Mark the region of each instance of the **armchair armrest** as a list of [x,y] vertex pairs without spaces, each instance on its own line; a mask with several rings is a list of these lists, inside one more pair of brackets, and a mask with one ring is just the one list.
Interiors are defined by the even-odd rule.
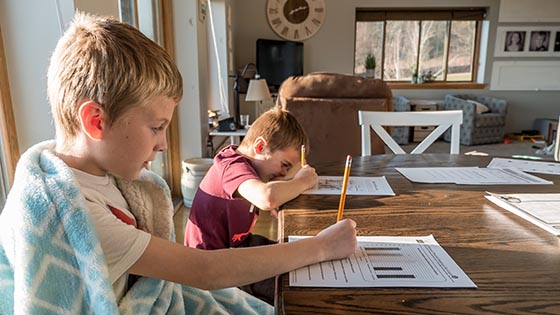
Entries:
[[451,95],[447,95],[444,102],[443,107],[444,110],[463,110],[463,124],[467,124],[474,121],[476,110],[476,105],[463,99],[455,97]]

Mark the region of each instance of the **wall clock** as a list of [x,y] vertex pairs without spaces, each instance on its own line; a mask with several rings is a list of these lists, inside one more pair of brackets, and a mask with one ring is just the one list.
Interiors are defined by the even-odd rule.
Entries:
[[267,3],[266,13],[267,19],[271,27],[277,35],[287,40],[291,40],[295,41],[304,40],[314,35],[320,28],[324,22],[326,14],[325,0],[268,0]]

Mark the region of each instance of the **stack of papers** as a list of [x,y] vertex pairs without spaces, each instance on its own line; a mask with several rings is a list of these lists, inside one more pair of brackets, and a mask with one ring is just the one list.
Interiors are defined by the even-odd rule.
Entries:
[[552,182],[524,172],[515,168],[490,168],[468,167],[425,167],[423,168],[396,168],[396,170],[411,181],[423,183],[451,183],[467,185],[521,185],[534,184],[554,184]]
[[[380,177],[349,177],[346,195],[372,195],[391,196],[395,195],[391,187],[384,176]],[[343,177],[339,176],[318,176],[318,182],[315,188],[302,192],[304,194],[340,195],[342,191]]]
[[[358,247],[353,255],[349,258],[322,262],[304,267],[290,272],[290,286],[303,287],[421,287],[444,288],[474,288],[478,287],[472,281],[435,240],[433,235],[420,237],[358,236]],[[296,241],[306,236],[289,236],[289,241]]]
[[551,193],[535,194],[499,194],[489,193],[490,195],[485,197],[489,200],[501,207],[521,217],[555,235],[560,235],[560,194]]
[[533,161],[514,159],[497,158],[493,158],[491,162],[488,164],[487,168],[515,168],[525,172],[540,173],[545,174],[560,175],[560,163],[556,163],[551,161]]

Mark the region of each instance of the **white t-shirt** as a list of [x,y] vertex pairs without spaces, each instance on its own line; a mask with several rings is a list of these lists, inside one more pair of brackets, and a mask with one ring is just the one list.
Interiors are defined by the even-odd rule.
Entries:
[[115,180],[111,175],[101,176],[92,175],[76,169],[72,169],[75,175],[86,200],[88,209],[92,218],[108,267],[109,276],[118,301],[123,297],[127,290],[128,275],[127,271],[140,257],[146,249],[151,237],[149,233],[136,228],[136,220],[130,211],[127,203],[122,194],[116,185]]

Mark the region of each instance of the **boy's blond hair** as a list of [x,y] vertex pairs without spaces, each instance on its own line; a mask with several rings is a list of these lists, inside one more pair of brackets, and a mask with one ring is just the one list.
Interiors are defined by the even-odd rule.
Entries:
[[307,134],[294,116],[279,106],[276,106],[258,117],[251,126],[240,145],[242,147],[250,147],[258,137],[262,137],[267,141],[268,147],[272,152],[285,149],[291,147],[299,150],[302,144],[309,148],[308,138]]
[[107,115],[107,122],[110,126],[124,113],[135,106],[141,106],[154,97],[161,96],[169,97],[178,102],[182,96],[182,78],[176,65],[164,49],[130,25],[111,18],[103,18],[83,13],[77,12],[68,29],[59,41],[51,58],[48,73],[48,94],[58,139],[71,139],[78,135],[80,124],[78,113],[79,105],[86,100],[92,100],[101,105]]

